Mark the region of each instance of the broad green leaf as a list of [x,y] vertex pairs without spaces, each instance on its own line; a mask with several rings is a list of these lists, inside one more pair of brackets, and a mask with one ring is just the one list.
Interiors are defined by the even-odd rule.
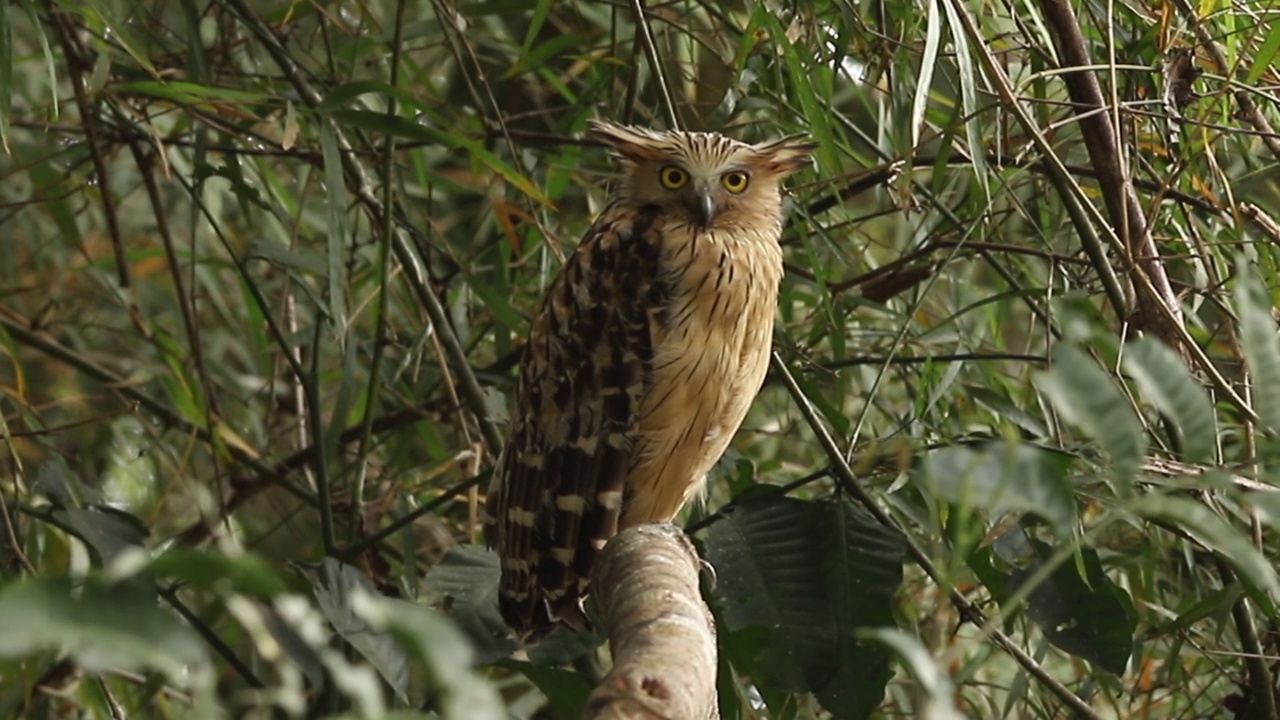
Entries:
[[137,518],[127,513],[107,507],[85,508],[51,508],[41,517],[71,533],[84,542],[92,554],[98,567],[107,567],[127,550],[144,548],[144,540],[148,533],[144,524]]
[[901,538],[888,532],[866,511],[848,502],[818,504],[818,543],[819,567],[824,577],[826,593],[836,625],[836,665],[826,681],[817,681],[811,672],[808,680],[815,696],[836,718],[858,718],[870,716],[883,698],[883,688],[892,677],[891,656],[887,649],[860,636],[858,631],[867,627],[893,628],[893,595],[902,582],[902,561],[906,551]]
[[441,599],[441,606],[460,628],[471,640],[479,654],[481,663],[488,663],[508,656],[517,648],[512,633],[499,613],[497,592],[500,570],[497,555],[486,548],[475,545],[459,545],[450,549],[444,556],[427,574],[424,580],[425,587]]
[[836,718],[865,718],[878,706],[890,674],[888,650],[857,638],[857,629],[893,626],[892,597],[901,583],[903,547],[900,539],[848,502],[810,502],[775,495],[739,504],[707,527],[703,540],[707,559],[715,567],[717,580],[713,595],[727,637],[724,646],[735,653],[730,659],[737,669],[750,674],[762,691],[812,692]]
[[1096,441],[1109,453],[1117,478],[1123,481],[1132,480],[1146,452],[1146,440],[1141,423],[1111,377],[1087,355],[1072,345],[1060,345],[1055,352],[1052,369],[1036,376],[1035,383],[1064,418],[1081,428],[1087,436]]
[[[1136,615],[1129,595],[1106,575],[1095,550],[1082,548],[1077,551],[1079,563],[1062,562],[1053,568],[1047,578],[1032,587],[1027,597],[1027,613],[1040,627],[1045,636],[1057,647],[1117,675],[1123,674],[1132,651],[1136,626]],[[1009,576],[1008,589],[1011,593],[1035,576],[1054,553],[1054,548],[1036,539],[1028,538],[1039,559],[1027,567],[1016,570]],[[1087,574],[1081,578],[1080,569]]]
[[[554,667],[568,665],[592,652],[605,643],[606,639],[595,630],[580,632],[563,626],[554,630],[545,638],[528,650],[528,658],[534,664],[540,667]],[[593,608],[592,603],[588,602],[587,609],[590,614]]]
[[382,597],[366,591],[355,594],[353,606],[356,615],[376,631],[396,639],[412,658],[414,665],[425,669],[441,717],[447,720],[507,720],[506,710],[496,690],[484,679],[471,669],[475,659],[474,651],[467,639],[448,619],[429,609],[403,601]]
[[275,597],[285,591],[286,586],[274,568],[260,556],[252,554],[237,555],[178,547],[167,551],[157,557],[148,564],[147,570],[156,577],[180,581],[186,586],[223,593],[233,593],[263,598]]
[[1277,327],[1272,315],[1273,301],[1259,280],[1253,267],[1242,256],[1237,265],[1237,279],[1234,295],[1236,310],[1239,316],[1241,341],[1251,382],[1253,407],[1264,426],[1280,432],[1280,340],[1277,336]]
[[588,697],[593,689],[586,676],[580,673],[561,668],[540,665],[532,662],[509,660],[498,664],[502,667],[508,668],[524,675],[538,687],[547,698],[557,717],[566,718],[578,718],[583,717]]
[[1073,491],[1065,476],[1073,461],[1071,455],[1029,444],[1002,441],[989,443],[978,448],[960,447],[945,447],[928,452],[913,479],[922,490],[965,508],[981,508],[992,513],[1012,511],[1032,512],[1049,522],[1058,537],[1066,539],[1072,535],[1077,516]]
[[0,657],[15,658],[47,651],[67,653],[88,671],[157,671],[165,673],[174,684],[186,687],[208,686],[213,678],[205,648],[200,638],[174,615],[161,609],[146,594],[140,595],[128,585],[106,585],[95,579],[77,584],[66,578],[25,578],[8,583],[0,592]]
[[370,626],[366,618],[353,607],[353,598],[359,593],[380,597],[375,587],[354,567],[326,557],[315,576],[314,593],[320,609],[335,631],[370,663],[403,701],[408,701],[410,663],[406,653],[391,636]]
[[1201,385],[1194,380],[1186,366],[1170,348],[1154,338],[1142,338],[1127,345],[1123,358],[1124,369],[1135,379],[1145,396],[1163,413],[1170,418],[1180,433],[1183,446],[1183,455],[1188,462],[1212,462],[1216,445],[1215,411],[1207,393]]

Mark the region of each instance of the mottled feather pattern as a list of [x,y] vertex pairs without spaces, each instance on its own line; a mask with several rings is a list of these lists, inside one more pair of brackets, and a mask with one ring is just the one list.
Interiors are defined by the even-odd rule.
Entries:
[[510,441],[498,467],[500,479],[492,494],[490,541],[507,561],[502,583],[502,613],[518,625],[544,625],[553,617],[578,624],[578,583],[588,573],[601,543],[590,542],[595,537],[609,538],[617,531],[625,474],[631,454],[656,333],[660,333],[668,293],[659,278],[660,239],[655,227],[657,207],[630,209],[614,204],[601,214],[548,293],[533,323],[517,386],[516,405],[528,411],[516,414]]
[[526,638],[536,638],[558,622],[581,628],[585,621],[581,605],[597,553],[618,530],[640,523],[672,520],[686,503],[701,493],[705,475],[723,452],[742,421],[767,369],[778,287],[782,274],[780,180],[806,163],[811,145],[790,138],[754,146],[710,133],[661,132],[593,122],[592,134],[610,145],[624,172],[622,183],[549,290],[532,323],[517,385],[510,441],[501,458],[488,497],[486,537],[503,562],[500,601],[504,617]]

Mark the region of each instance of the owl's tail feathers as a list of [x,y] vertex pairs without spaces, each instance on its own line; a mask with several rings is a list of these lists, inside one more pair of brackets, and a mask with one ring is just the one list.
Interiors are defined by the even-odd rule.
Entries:
[[522,598],[499,589],[499,606],[503,617],[511,627],[522,644],[531,645],[541,640],[558,627],[565,626],[576,631],[586,630],[589,623],[582,604],[583,598],[575,594],[572,599],[551,600],[536,590]]
[[589,624],[583,605],[585,583],[564,562],[549,554],[540,553],[534,543],[529,542],[529,528],[520,527],[520,523],[501,522],[502,510],[506,505],[502,486],[491,487],[485,505],[484,529],[487,545],[500,556],[501,576],[499,587],[499,609],[505,621],[524,644],[531,644],[543,638],[558,626],[565,625],[576,630],[584,630]]

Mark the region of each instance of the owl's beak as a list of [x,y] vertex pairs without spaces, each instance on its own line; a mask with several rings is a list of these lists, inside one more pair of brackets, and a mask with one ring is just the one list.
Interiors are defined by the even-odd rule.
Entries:
[[715,204],[710,189],[706,187],[698,187],[695,211],[700,229],[705,229],[709,227],[715,216]]

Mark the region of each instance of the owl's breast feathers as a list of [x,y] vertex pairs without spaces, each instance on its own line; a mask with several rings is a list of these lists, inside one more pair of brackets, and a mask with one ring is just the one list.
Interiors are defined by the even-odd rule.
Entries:
[[722,453],[741,422],[766,373],[781,265],[777,221],[756,230],[699,232],[663,217],[655,206],[629,207],[614,203],[600,215],[551,288],[533,322],[518,381],[511,438],[498,464],[487,502],[487,540],[502,558],[500,602],[504,617],[521,633],[540,635],[556,621],[582,626],[581,600],[597,553],[619,529],[644,522],[669,520],[700,490],[706,473]]

